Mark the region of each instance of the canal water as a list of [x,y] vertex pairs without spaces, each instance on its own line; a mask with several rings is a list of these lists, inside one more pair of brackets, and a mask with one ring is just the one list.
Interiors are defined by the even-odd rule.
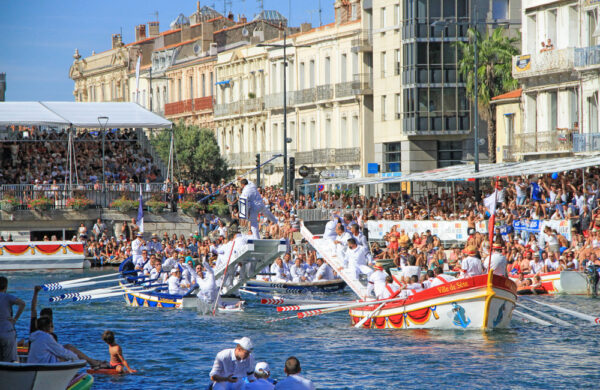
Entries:
[[[177,310],[127,307],[122,297],[90,302],[48,304],[49,293],[41,292],[38,310],[50,306],[54,309],[55,329],[61,343],[71,343],[96,359],[109,359],[108,351],[100,336],[105,329],[113,330],[127,360],[138,373],[118,377],[95,375],[94,389],[205,389],[209,382],[209,373],[215,356],[221,349],[234,347],[233,340],[247,335],[254,341],[255,360],[269,362],[274,379],[282,379],[285,359],[293,355],[300,359],[303,375],[312,380],[318,389],[480,388],[575,389],[600,387],[600,327],[585,326],[582,320],[560,316],[572,323],[571,327],[546,327],[513,319],[513,328],[504,331],[378,330],[355,329],[350,326],[348,312],[343,312],[304,319],[297,319],[267,324],[266,320],[278,315],[273,307],[250,301],[244,313],[221,314],[215,317],[201,316],[194,310]],[[28,306],[17,326],[18,338],[27,337],[30,302],[34,285],[114,271],[89,271],[85,273],[9,273],[9,292],[25,300]],[[586,297],[562,296],[535,298],[590,314],[600,314],[600,300]],[[353,299],[351,292],[333,297]]]

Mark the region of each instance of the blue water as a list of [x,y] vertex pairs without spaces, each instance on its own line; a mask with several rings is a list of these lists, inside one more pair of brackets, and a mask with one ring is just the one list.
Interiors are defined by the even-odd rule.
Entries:
[[[139,373],[117,377],[96,375],[94,389],[154,389],[165,388],[204,389],[208,383],[208,376],[216,353],[225,348],[233,347],[232,339],[244,336],[251,337],[255,345],[255,359],[269,362],[273,377],[282,379],[284,361],[292,354],[300,359],[303,375],[311,379],[319,389],[463,388],[518,388],[537,389],[560,388],[598,388],[600,379],[600,327],[583,326],[582,320],[563,317],[574,324],[571,328],[547,327],[513,320],[513,329],[486,333],[478,331],[384,330],[355,329],[350,326],[347,312],[266,324],[265,320],[277,315],[273,307],[250,301],[244,313],[221,314],[214,318],[201,316],[194,310],[176,310],[127,307],[122,297],[102,301],[53,304],[56,332],[61,342],[75,345],[95,359],[109,359],[107,347],[101,340],[102,331],[113,329],[128,361]],[[9,291],[27,301],[28,306],[17,326],[19,339],[28,335],[29,305],[34,284],[81,277],[82,273],[57,273],[35,274],[22,273],[9,275]],[[564,296],[536,298],[591,314],[600,314],[600,299]],[[38,309],[49,306],[47,293],[42,292]],[[353,298],[349,292],[334,297]],[[84,275],[100,273],[92,270]]]

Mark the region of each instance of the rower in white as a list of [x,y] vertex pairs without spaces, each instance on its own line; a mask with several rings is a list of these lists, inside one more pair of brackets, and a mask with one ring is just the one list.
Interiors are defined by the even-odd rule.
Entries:
[[[491,268],[494,274],[503,276],[508,278],[507,269],[507,261],[506,257],[502,253],[502,245],[498,243],[494,243],[492,247],[493,251],[490,260]],[[484,262],[485,269],[487,269],[488,262]]]
[[246,215],[250,221],[252,236],[256,239],[260,239],[259,233],[258,216],[260,212],[267,217],[271,222],[278,223],[277,219],[265,205],[261,196],[255,184],[245,179],[240,179],[240,183],[242,188],[242,192],[240,198],[246,200]]
[[468,246],[464,249],[464,253],[468,255],[465,259],[463,259],[461,263],[461,267],[464,273],[464,277],[469,277],[483,274],[483,266],[481,260],[477,257],[475,257],[477,251],[474,246]]
[[430,288],[438,286],[456,280],[455,276],[445,274],[443,273],[443,269],[440,267],[438,267],[434,269],[434,273],[435,277],[432,280],[430,284]]
[[382,266],[377,263],[374,267],[375,271],[369,276],[367,289],[367,293],[370,297],[373,293],[377,297],[381,296],[383,291],[386,286],[386,279],[388,275],[385,273]]
[[365,247],[359,246],[354,238],[347,239],[348,247],[345,259],[345,268],[349,270],[351,277],[353,276],[355,280],[360,280],[360,276],[364,274],[368,276],[374,271],[367,265],[369,262],[369,255]]
[[317,281],[323,281],[332,280],[335,278],[333,270],[323,259],[324,258],[317,258],[317,262],[318,268],[317,272],[316,272],[314,280]]
[[176,295],[184,295],[189,291],[190,286],[184,282],[181,281],[181,273],[178,267],[174,267],[170,272],[170,276],[168,280],[168,288],[169,294]]
[[300,282],[304,282],[308,281],[302,261],[300,257],[296,257],[295,264],[291,267],[290,271],[290,275],[292,279],[292,282],[298,283]]
[[281,257],[278,257],[272,265],[271,268],[271,273],[274,275],[271,275],[271,281],[280,283],[289,281],[289,275],[285,273],[285,271]]
[[214,278],[214,274],[213,270],[206,261],[201,265],[196,265],[196,272],[194,276],[194,282],[199,286],[199,291],[197,297],[202,300],[207,304],[212,305],[217,297],[217,286]]
[[348,240],[352,237],[347,231],[346,233],[344,226],[340,223],[336,226],[336,230],[337,236],[333,242],[335,245],[335,250],[336,256],[340,259],[344,259],[345,257],[348,245]]

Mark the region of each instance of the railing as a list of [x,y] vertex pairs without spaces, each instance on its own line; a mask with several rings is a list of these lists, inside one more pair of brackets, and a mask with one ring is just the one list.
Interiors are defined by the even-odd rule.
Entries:
[[591,152],[595,152],[600,151],[600,133],[589,133],[579,134],[576,133],[572,134],[573,140],[573,152],[578,153]]
[[212,109],[213,105],[213,101],[212,96],[202,97],[203,98],[189,99],[165,104],[165,116],[177,115],[196,112],[197,111],[203,111]]
[[355,94],[368,94],[372,93],[373,85],[373,73],[360,73],[353,75],[352,88]]
[[515,149],[513,145],[506,145],[502,146],[502,158],[503,162],[511,162],[516,161],[517,157],[515,153]]
[[15,198],[18,204],[14,206],[14,210],[25,210],[30,209],[29,204],[33,201],[44,198],[52,199],[51,209],[68,209],[72,208],[68,203],[69,199],[76,198],[85,198],[91,201],[90,208],[105,207],[109,207],[112,202],[121,198],[137,201],[140,195],[140,186],[142,191],[142,196],[145,202],[151,199],[156,199],[168,202],[171,198],[170,188],[166,187],[163,183],[144,183],[140,184],[134,183],[123,183],[107,184],[106,190],[102,192],[102,187],[99,182],[98,184],[74,184],[70,187],[66,184],[58,184],[54,185],[44,184],[26,184],[0,185],[0,200],[11,198]]
[[331,84],[327,84],[325,85],[321,85],[317,86],[317,100],[329,100],[333,98],[333,88]]
[[544,75],[562,72],[570,72],[574,68],[575,56],[575,48],[567,48],[565,49],[544,51],[530,55],[528,59],[523,56],[513,56],[513,77],[517,79],[527,77]]
[[296,91],[295,90],[294,96],[295,104],[299,104],[314,103],[317,99],[317,92],[316,88],[306,88],[308,89],[304,89]]
[[591,46],[593,47],[577,48],[575,50],[575,62],[574,67],[589,67],[593,66],[600,65],[600,46]]
[[573,148],[572,135],[570,130],[566,129],[563,131],[553,131],[515,134],[515,152],[525,154],[531,153],[556,152],[570,152]]
[[371,30],[361,30],[357,33],[356,37],[351,40],[352,51],[355,52],[372,51],[373,41],[373,36]]
[[296,152],[295,156],[296,160],[296,164],[325,164],[348,163],[356,163],[360,162],[360,148],[342,148],[338,149],[330,148],[324,149],[316,149],[311,151],[301,152]]
[[356,163],[360,162],[360,148],[348,148],[334,149],[334,163]]
[[353,86],[353,82],[341,82],[343,83],[339,83],[335,84],[335,97],[337,98],[341,98],[351,96],[355,96],[355,94],[352,87]]

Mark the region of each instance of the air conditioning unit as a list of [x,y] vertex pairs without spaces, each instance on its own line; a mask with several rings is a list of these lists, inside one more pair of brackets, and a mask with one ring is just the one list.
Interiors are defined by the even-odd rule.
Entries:
[[216,56],[217,54],[217,44],[215,43],[211,43],[209,49],[209,55],[212,56]]

